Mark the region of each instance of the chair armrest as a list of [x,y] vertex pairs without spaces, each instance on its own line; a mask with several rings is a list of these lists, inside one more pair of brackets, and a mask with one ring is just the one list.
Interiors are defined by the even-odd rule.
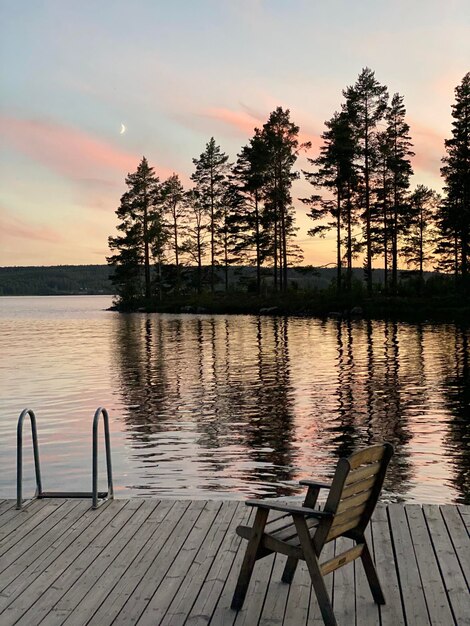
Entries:
[[333,513],[325,512],[302,506],[292,506],[274,502],[267,500],[260,500],[256,499],[254,500],[248,500],[244,503],[249,506],[250,506],[283,512],[294,515],[294,514],[303,515],[307,517],[314,517],[321,518],[333,516]]
[[324,488],[325,489],[330,489],[332,484],[328,483],[324,483],[312,480],[306,479],[307,480],[303,480],[299,481],[299,484],[303,486],[313,487],[317,487],[320,489]]

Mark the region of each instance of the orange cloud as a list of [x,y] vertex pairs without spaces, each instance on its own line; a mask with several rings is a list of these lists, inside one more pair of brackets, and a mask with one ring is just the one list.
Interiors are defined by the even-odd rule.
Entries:
[[95,177],[98,172],[121,171],[131,171],[135,168],[139,160],[137,156],[130,154],[84,132],[76,129],[45,120],[32,120],[0,116],[0,135],[14,148],[65,176],[73,178],[82,178]]
[[50,243],[58,243],[64,240],[59,233],[50,227],[35,223],[25,221],[8,213],[6,210],[2,209],[0,216],[0,231],[2,240],[4,236],[28,240],[39,241]]

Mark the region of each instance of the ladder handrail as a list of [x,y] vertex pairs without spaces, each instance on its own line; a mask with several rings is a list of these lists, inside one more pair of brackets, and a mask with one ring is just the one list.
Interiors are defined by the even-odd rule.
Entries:
[[22,509],[22,487],[23,469],[22,465],[23,453],[23,425],[25,417],[29,415],[30,419],[32,435],[34,461],[35,465],[36,489],[35,497],[39,497],[42,492],[42,487],[40,467],[39,452],[36,421],[35,412],[31,409],[25,408],[20,414],[17,427],[17,500],[16,509]]
[[[35,412],[31,409],[25,408],[19,416],[17,428],[17,502],[16,506],[18,510],[22,509],[23,501],[22,491],[23,485],[23,424],[26,416],[30,416],[36,481],[36,491],[33,498],[47,498],[58,497],[63,498],[92,497],[92,508],[96,509],[102,501],[114,498],[112,471],[110,434],[109,427],[109,416],[107,410],[103,407],[99,407],[94,414],[92,433],[92,492],[43,492],[42,485],[36,419]],[[99,418],[103,415],[108,492],[98,492],[98,430]]]
[[111,456],[110,436],[109,429],[109,418],[107,410],[103,407],[99,407],[95,413],[93,421],[93,433],[92,456],[92,506],[95,510],[98,506],[98,424],[100,415],[103,416],[104,431],[107,474],[108,496],[111,500],[114,496],[113,487]]

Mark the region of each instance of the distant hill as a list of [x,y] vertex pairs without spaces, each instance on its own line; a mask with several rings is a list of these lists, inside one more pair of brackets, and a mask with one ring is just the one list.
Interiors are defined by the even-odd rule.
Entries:
[[106,265],[65,265],[60,266],[0,267],[0,296],[43,295],[85,295],[114,294],[114,289],[109,277],[112,270]]
[[[0,267],[0,296],[43,295],[86,295],[115,294],[114,288],[109,278],[113,270],[106,265],[63,265],[57,266]],[[289,268],[288,277],[290,284],[301,289],[324,289],[331,285],[336,279],[336,269],[332,267],[323,268],[307,267]],[[229,271],[229,282],[230,288],[236,288],[255,281],[256,271],[254,267],[231,267]],[[272,282],[272,271],[263,267],[262,276],[262,284],[268,287]],[[224,290],[223,270],[217,267],[218,281],[215,290]],[[373,273],[373,281],[377,283],[383,283],[383,270],[377,268]],[[364,278],[363,268],[353,268],[353,277],[361,282]],[[432,273],[427,271],[425,275],[426,280]],[[407,272],[399,272],[403,275]]]

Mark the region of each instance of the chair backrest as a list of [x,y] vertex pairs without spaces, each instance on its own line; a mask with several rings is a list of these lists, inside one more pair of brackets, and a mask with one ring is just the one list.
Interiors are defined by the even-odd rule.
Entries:
[[333,518],[329,520],[324,520],[318,527],[314,540],[317,549],[321,549],[324,544],[340,536],[347,534],[352,537],[362,535],[370,519],[380,495],[389,461],[393,454],[393,448],[391,444],[386,443],[361,450],[347,458],[340,459],[338,463],[324,510],[333,513]]

